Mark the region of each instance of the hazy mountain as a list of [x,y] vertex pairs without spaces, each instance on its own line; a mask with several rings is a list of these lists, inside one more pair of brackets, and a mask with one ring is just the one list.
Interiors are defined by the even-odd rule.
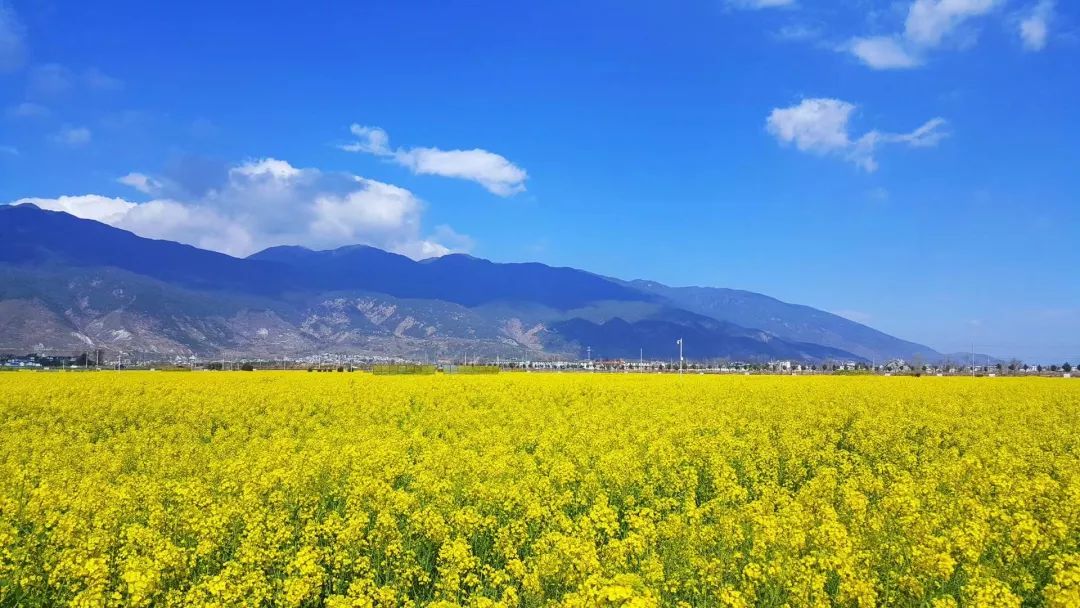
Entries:
[[642,348],[650,359],[677,357],[676,339],[685,338],[688,358],[823,359],[884,358],[932,351],[825,312],[785,303],[757,294],[718,289],[672,288],[644,281],[622,282],[579,270],[533,263],[501,264],[460,254],[419,261],[362,245],[321,252],[298,247],[273,247],[244,260],[171,242],[144,238],[103,224],[29,206],[0,208],[0,349],[73,349],[94,347],[162,354],[298,354],[331,351],[422,357],[459,354],[516,356],[531,352],[579,356],[590,346],[594,356],[635,358]]
[[553,329],[573,335],[578,342],[585,345],[592,345],[593,358],[617,358],[634,359],[640,356],[654,360],[677,360],[678,350],[674,346],[677,340],[684,339],[684,354],[689,360],[718,359],[723,358],[735,360],[780,359],[803,360],[851,360],[853,355],[842,350],[813,344],[796,343],[778,339],[764,332],[747,329],[705,317],[693,323],[681,323],[660,319],[643,320],[631,323],[617,317],[600,324],[577,318],[555,323]]
[[910,359],[919,356],[926,360],[938,360],[943,356],[929,347],[897,338],[843,317],[807,306],[787,303],[765,295],[734,289],[703,287],[671,287],[652,281],[637,280],[624,283],[664,298],[673,305],[710,317],[726,320],[739,325],[761,329],[786,340],[823,345],[853,353],[868,360],[883,361],[892,358]]

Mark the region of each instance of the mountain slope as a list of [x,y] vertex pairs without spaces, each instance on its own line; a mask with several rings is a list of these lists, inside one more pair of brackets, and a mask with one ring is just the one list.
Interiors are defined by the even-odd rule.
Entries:
[[206,355],[228,350],[264,354],[307,350],[315,344],[284,319],[298,316],[295,304],[261,296],[198,291],[115,268],[72,266],[51,263],[29,267],[0,262],[0,305],[8,312],[0,326],[0,343],[5,351],[56,349],[72,352],[93,347],[116,351],[169,355]]
[[857,358],[843,350],[813,344],[795,343],[775,338],[764,332],[750,331],[710,319],[688,324],[656,319],[643,320],[631,323],[617,317],[602,323],[596,323],[578,318],[553,324],[553,331],[573,336],[576,342],[590,346],[594,358],[612,358],[635,359],[640,356],[651,359],[672,359],[677,357],[676,341],[683,338],[685,345],[684,355],[689,359],[694,360],[723,358],[746,361],[783,359],[820,361],[831,359],[845,361]]
[[0,206],[0,262],[24,265],[53,263],[72,266],[117,268],[159,280],[192,288],[267,294],[279,292],[296,279],[290,276],[291,269],[264,262],[254,262],[169,241],[148,239],[95,221],[81,219],[62,212],[44,211],[32,205]]
[[536,263],[498,264],[466,255],[456,254],[416,262],[406,257],[365,246],[346,247],[328,251],[316,251],[291,246],[271,248],[255,254],[247,259],[289,266],[303,278],[307,286],[326,290],[363,289],[404,298],[436,299],[472,307],[498,301],[527,302],[562,310],[578,307],[599,300],[628,301],[655,301],[655,296],[587,272],[570,268],[558,268]]
[[[532,263],[500,264],[460,254],[419,261],[361,245],[320,252],[297,247],[275,247],[243,259],[166,241],[148,239],[97,222],[27,206],[0,206],[0,303],[9,314],[0,328],[0,346],[78,347],[82,344],[148,352],[204,355],[217,352],[291,354],[333,351],[417,357],[468,350],[475,355],[520,354],[522,349],[578,357],[589,347],[603,356],[635,357],[641,348],[661,359],[676,352],[675,339],[685,337],[690,357],[756,359],[853,359],[893,349],[892,357],[920,348],[832,315],[745,292],[669,288],[655,283],[618,281],[584,271]],[[716,294],[739,294],[738,306]]]
[[869,360],[875,359],[881,361],[894,358],[911,359],[918,356],[926,360],[939,360],[942,355],[929,347],[900,339],[837,315],[806,306],[786,303],[771,297],[747,291],[721,288],[697,287],[670,287],[656,282],[637,280],[626,284],[663,297],[672,305],[714,318],[726,320],[739,325],[761,329],[786,340],[817,344],[847,351]]

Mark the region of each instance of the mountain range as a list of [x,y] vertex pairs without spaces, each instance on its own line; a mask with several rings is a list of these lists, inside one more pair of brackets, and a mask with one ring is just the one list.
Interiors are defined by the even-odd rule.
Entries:
[[292,246],[273,247],[243,259],[174,242],[149,239],[98,222],[26,205],[0,207],[0,351],[76,351],[95,348],[154,356],[292,356],[328,352],[380,355],[421,359],[452,356],[557,357],[634,358],[669,359],[677,355],[676,339],[684,338],[687,358],[753,360],[793,359],[806,361],[941,358],[929,347],[902,340],[834,314],[745,291],[704,287],[671,287],[650,281],[615,279],[576,269],[533,263],[496,263],[459,253],[418,261],[361,244],[323,252]]

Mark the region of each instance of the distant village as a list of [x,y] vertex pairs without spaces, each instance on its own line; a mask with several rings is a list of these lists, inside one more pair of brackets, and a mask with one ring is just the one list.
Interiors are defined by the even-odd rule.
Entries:
[[1073,376],[1074,366],[1068,362],[1058,365],[1032,365],[1016,360],[1011,361],[961,362],[947,360],[935,363],[897,359],[871,363],[852,361],[809,362],[786,360],[747,362],[724,360],[671,360],[586,359],[564,360],[538,354],[535,359],[469,358],[468,354],[425,361],[369,355],[326,353],[297,357],[262,358],[228,357],[211,358],[191,356],[166,357],[95,350],[74,355],[45,353],[0,353],[0,371],[34,370],[41,371],[145,370],[212,371],[303,370],[314,371],[369,371],[378,366],[426,366],[449,372],[468,367],[485,367],[505,371],[680,373],[705,374],[772,374],[795,375],[831,374],[924,375],[949,376]]

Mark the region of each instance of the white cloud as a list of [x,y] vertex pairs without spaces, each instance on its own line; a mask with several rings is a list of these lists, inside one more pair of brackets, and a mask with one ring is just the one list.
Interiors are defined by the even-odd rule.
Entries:
[[1055,0],[1041,0],[1019,24],[1019,31],[1024,48],[1030,51],[1040,51],[1046,47],[1049,31],[1049,25],[1054,15]]
[[19,150],[15,146],[7,145],[0,145],[0,155],[19,156],[20,154]]
[[95,195],[65,196],[54,199],[33,198],[16,201],[100,221],[149,237],[173,240],[242,257],[274,245],[300,245],[320,249],[356,244],[366,244],[420,258],[467,250],[473,246],[470,239],[441,226],[430,236],[422,236],[423,202],[406,189],[353,175],[298,168],[282,160],[267,158],[242,163],[223,170],[224,182],[193,195],[191,187],[138,173],[126,174],[120,181],[158,197],[143,203]]
[[24,65],[26,58],[25,29],[15,12],[6,2],[0,0],[0,73],[15,71]]
[[804,100],[795,106],[773,109],[766,121],[767,130],[781,143],[795,146],[798,150],[823,156],[828,155],[840,156],[869,172],[877,171],[876,151],[884,144],[901,144],[916,148],[936,146],[946,135],[944,128],[947,124],[944,119],[934,118],[909,133],[894,133],[872,130],[857,138],[850,136],[850,121],[857,108],[854,104],[836,99],[819,98]]
[[905,37],[913,43],[928,48],[936,47],[950,34],[966,21],[988,13],[1000,4],[1000,0],[915,0],[909,10],[905,24]]
[[727,0],[727,4],[733,8],[754,10],[770,8],[789,7],[797,5],[795,0]]
[[935,146],[948,135],[944,129],[948,123],[941,118],[933,118],[910,133],[888,133],[877,131],[871,131],[860,137],[854,144],[848,153],[848,159],[870,173],[877,170],[878,165],[874,156],[877,149],[883,144],[903,144],[915,148],[923,148]]
[[136,172],[132,172],[117,179],[117,182],[131,187],[141,192],[148,194],[152,194],[160,190],[162,186],[161,182],[152,177]]
[[419,228],[421,202],[407,190],[396,186],[357,177],[357,189],[341,194],[321,194],[314,199],[314,216],[308,227],[318,240],[350,244],[362,241],[367,233],[406,231],[411,234]]
[[507,197],[525,190],[524,182],[527,177],[526,172],[501,156],[481,149],[444,151],[436,148],[415,148],[408,150],[395,152],[394,157],[397,162],[418,174],[427,174],[475,181],[492,193],[503,197]]
[[395,252],[413,259],[418,260],[441,257],[455,252],[455,251],[435,241],[428,239],[410,242]]
[[299,169],[293,167],[286,161],[270,158],[246,163],[231,169],[229,174],[243,176],[251,179],[268,178],[278,181],[287,181],[301,176],[303,172]]
[[92,132],[87,127],[65,127],[60,131],[53,135],[52,139],[56,142],[63,145],[71,147],[80,147],[89,144],[92,139]]
[[914,52],[905,46],[902,40],[892,36],[874,36],[876,37],[856,38],[850,42],[850,51],[864,63],[875,69],[899,69],[916,67],[922,63],[921,59],[912,53]]
[[1005,0],[914,0],[908,8],[903,31],[896,34],[854,38],[840,48],[852,54],[869,67],[880,70],[913,68],[923,64],[926,54],[952,40],[967,22],[990,13],[1002,4]]
[[340,146],[345,151],[371,154],[387,158],[411,170],[414,174],[433,175],[467,180],[478,183],[490,192],[499,196],[506,197],[524,191],[528,176],[526,172],[501,155],[480,149],[446,151],[436,148],[426,147],[390,149],[388,133],[380,128],[355,124],[349,128],[358,141]]
[[425,257],[436,257],[436,255],[445,255],[446,253],[471,251],[475,246],[475,241],[471,237],[457,232],[448,225],[438,225],[431,236],[437,243],[441,247],[446,248],[445,252],[437,254],[430,254]]
[[62,196],[53,199],[35,198],[26,198],[18,200],[14,204],[31,203],[43,209],[66,212],[87,219],[91,219],[105,223],[114,224],[122,220],[136,205],[123,199],[94,195],[79,195],[75,196]]
[[364,126],[357,124],[352,124],[349,131],[354,135],[360,139],[356,142],[341,146],[341,149],[351,152],[361,152],[379,155],[388,155],[393,154],[389,148],[389,137],[385,130],[377,127]]
[[241,219],[228,216],[209,206],[162,199],[133,205],[128,213],[118,220],[106,222],[146,237],[171,240],[234,255],[246,255],[260,249],[257,233]]
[[855,108],[854,104],[835,99],[807,99],[795,106],[774,109],[768,118],[767,125],[769,132],[782,142],[795,145],[801,151],[820,153],[826,153],[844,149],[851,145],[847,130],[849,119]]
[[882,142],[887,143],[903,143],[915,148],[934,147],[948,135],[944,130],[948,122],[942,118],[938,117],[928,121],[923,125],[908,134],[881,134]]

